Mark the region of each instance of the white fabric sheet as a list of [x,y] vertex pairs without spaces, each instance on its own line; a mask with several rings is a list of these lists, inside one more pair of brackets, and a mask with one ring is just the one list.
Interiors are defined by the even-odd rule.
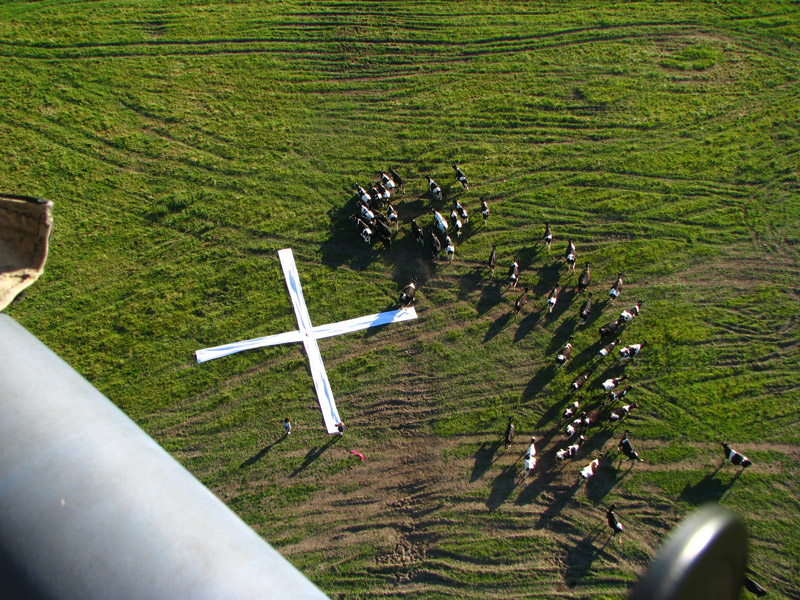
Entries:
[[195,352],[198,363],[226,356],[245,350],[287,343],[302,341],[300,332],[296,330],[294,331],[272,335],[210,348],[199,350]]
[[[418,318],[414,308],[406,308],[399,310],[384,312],[330,324],[313,327],[314,338],[320,339],[357,331],[372,327],[405,321]],[[196,351],[197,362],[200,363],[230,355],[241,351],[270,346],[303,341],[299,330],[242,341]]]
[[278,252],[290,297],[295,311],[299,329],[305,349],[309,359],[310,368],[323,418],[328,434],[337,433],[337,424],[341,421],[333,396],[318,346],[304,299],[293,255],[290,249],[283,249]]
[[289,293],[297,319],[299,330],[219,346],[195,351],[198,363],[222,357],[245,350],[293,342],[303,342],[308,358],[317,396],[327,431],[332,434],[338,431],[336,426],[341,420],[337,410],[317,342],[320,339],[369,328],[418,318],[414,308],[407,308],[375,314],[321,326],[313,327],[304,299],[296,266],[291,249],[283,249],[278,252]]
[[316,338],[321,339],[338,335],[357,331],[372,327],[409,320],[418,318],[414,308],[405,308],[399,310],[384,312],[334,323],[314,327],[313,331]]

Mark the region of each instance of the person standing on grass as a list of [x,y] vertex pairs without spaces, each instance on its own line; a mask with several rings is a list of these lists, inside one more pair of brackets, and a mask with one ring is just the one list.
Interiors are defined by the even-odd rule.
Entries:
[[285,431],[285,435],[290,435],[291,433],[292,426],[289,418],[287,416],[283,421],[283,426]]
[[344,428],[344,423],[342,422],[340,422],[336,424],[336,425],[338,433],[339,436],[343,436]]
[[505,448],[507,449],[512,444],[514,436],[515,429],[512,420],[511,415],[508,420],[508,424],[504,435],[505,441]]

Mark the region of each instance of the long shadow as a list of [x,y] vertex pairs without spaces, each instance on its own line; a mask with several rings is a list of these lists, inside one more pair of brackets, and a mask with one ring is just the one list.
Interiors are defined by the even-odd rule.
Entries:
[[556,367],[554,363],[551,364],[537,373],[528,383],[522,393],[521,400],[524,402],[531,400],[544,390],[545,387],[550,383],[556,372]]
[[545,247],[539,244],[535,244],[534,246],[522,248],[517,254],[517,258],[520,268],[520,272],[527,271],[544,248]]
[[474,482],[484,475],[494,461],[493,458],[502,443],[498,440],[493,442],[483,442],[474,456],[475,460],[470,480],[470,482]]
[[736,481],[741,474],[741,470],[727,483],[715,478],[722,465],[719,466],[714,472],[706,475],[696,483],[692,485],[687,483],[684,489],[677,499],[696,505],[711,501],[718,502],[726,492]]
[[589,346],[581,350],[574,358],[574,362],[579,363],[587,362],[591,360],[596,357],[601,348],[605,345],[602,341],[597,341]]
[[[592,311],[589,316],[589,317],[584,324],[579,327],[585,328],[589,328],[601,317],[602,311],[599,305],[593,305]],[[602,304],[602,302],[598,304]]]
[[[419,279],[422,270],[413,265],[413,259],[420,256],[427,256],[429,252],[418,245],[410,234],[410,222],[412,218],[430,218],[429,206],[426,206],[426,195],[413,199],[395,196],[391,201],[398,214],[398,219],[401,224],[397,233],[392,231],[392,249],[387,251],[380,242],[369,246],[360,239],[355,226],[350,217],[357,212],[357,198],[350,189],[345,188],[341,205],[329,209],[328,214],[330,224],[327,239],[321,244],[322,262],[327,266],[333,268],[346,265],[355,270],[362,270],[381,257],[388,257],[398,267],[394,276],[400,280],[416,275]],[[424,227],[426,220],[419,224]],[[411,250],[418,250],[417,254]]]
[[[575,289],[570,289],[568,290],[564,290],[559,294],[557,303],[552,313],[547,313],[547,320],[550,322],[555,322],[569,309],[575,294]],[[577,319],[575,319],[574,324],[577,324]]]
[[413,199],[400,198],[399,202],[397,197],[394,198],[392,204],[398,214],[398,218],[404,223],[409,223],[413,219],[417,219],[425,215],[429,215],[428,210],[426,206],[424,197],[420,196]]
[[612,537],[609,537],[601,547],[596,548],[594,544],[595,540],[600,536],[602,529],[602,523],[596,526],[593,530],[570,551],[565,560],[568,567],[565,576],[565,582],[568,587],[573,587],[577,584],[579,580],[583,579],[590,569],[593,562],[599,554],[603,552]]
[[446,218],[448,216],[454,201],[458,199],[463,195],[464,191],[460,183],[449,182],[444,184],[439,184],[442,190],[442,196],[441,207],[447,210]]
[[322,263],[332,269],[346,264],[356,270],[362,270],[378,258],[382,250],[380,244],[374,249],[366,244],[360,237],[353,222],[349,219],[356,211],[356,202],[351,190],[347,190],[347,200],[343,200],[339,206],[331,208],[328,212],[330,224],[327,238],[321,245]]
[[[479,232],[482,228],[482,224],[478,226],[474,220],[475,215],[471,212],[469,221],[465,223],[462,222],[462,231],[461,236],[456,237],[455,235],[451,236],[456,244],[456,246],[463,244]],[[449,215],[450,209],[448,209],[448,221],[449,219]],[[480,214],[478,211],[478,217],[480,220]]]
[[593,309],[593,313],[595,313],[599,316],[611,305],[611,301],[608,295],[608,289],[610,288],[605,288],[605,294],[604,299],[597,302]]
[[528,335],[535,327],[539,322],[544,311],[542,310],[538,310],[530,313],[521,320],[514,337],[514,343],[518,342]]
[[554,332],[546,351],[549,354],[555,353],[565,345],[570,335],[573,334],[577,319],[571,318],[562,322]]
[[330,440],[325,444],[319,448],[313,448],[309,450],[302,464],[292,472],[289,476],[291,478],[295,477],[315,461],[327,450],[340,439],[341,435],[332,435]]
[[483,343],[486,343],[492,339],[503,330],[510,321],[513,315],[512,312],[508,312],[496,319],[487,332],[483,340]]
[[559,515],[573,497],[579,487],[578,483],[570,486],[563,485],[558,487],[564,489],[550,503],[547,508],[540,516],[538,521],[534,526],[535,529],[540,529],[549,525],[551,520]]
[[[590,428],[585,436],[587,440],[582,449],[582,454],[586,456],[596,451],[600,451],[614,434],[614,429],[605,426],[604,424]],[[604,464],[608,464],[611,462],[610,457],[612,457],[616,451],[616,447],[605,449],[605,456],[600,465],[602,470]]]
[[618,469],[610,462],[601,463],[601,467],[595,475],[586,482],[586,496],[596,507],[602,500],[630,471],[630,469],[624,473],[622,477],[618,477]]
[[486,267],[475,267],[474,269],[463,275],[459,278],[458,285],[459,287],[458,300],[465,300],[469,295],[478,285],[483,278]]
[[573,402],[573,400],[570,396],[566,396],[561,402],[552,402],[546,411],[535,424],[535,428],[538,429],[557,418],[565,406],[565,401]]
[[244,468],[253,464],[262,458],[275,446],[285,440],[287,436],[283,434],[273,442],[259,451],[259,452],[245,461],[240,465],[240,468]]
[[408,284],[412,277],[416,277],[418,289],[423,287],[435,274],[435,266],[431,258],[429,248],[418,245],[410,230],[410,225],[404,228],[401,224],[401,229],[396,238],[391,251],[392,277],[398,289],[397,294]]
[[491,492],[485,503],[490,511],[496,510],[508,497],[516,486],[516,479],[517,469],[516,465],[510,465],[503,468],[500,474],[493,480]]
[[[600,374],[596,376],[591,384],[593,386],[592,390],[598,390],[599,384],[607,379],[621,376],[625,371],[624,365],[619,365],[616,360],[612,360],[611,362]],[[598,367],[602,366],[602,362]]]
[[484,314],[496,305],[502,300],[502,290],[503,284],[498,281],[491,281],[483,289],[477,304],[477,310],[479,314]]
[[555,284],[559,282],[560,276],[560,270],[563,264],[560,260],[556,260],[549,264],[544,264],[537,269],[537,273],[539,285],[544,285],[549,291]]
[[559,475],[558,471],[551,469],[547,469],[547,465],[541,463],[546,462],[540,457],[536,468],[533,472],[534,480],[524,488],[515,501],[516,505],[525,505],[530,503],[538,497],[553,481]]

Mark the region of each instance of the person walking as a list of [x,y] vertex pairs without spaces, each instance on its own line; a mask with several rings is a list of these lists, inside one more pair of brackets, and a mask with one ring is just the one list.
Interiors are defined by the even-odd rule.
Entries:
[[292,426],[289,418],[287,416],[283,421],[283,426],[285,431],[285,435],[290,435],[291,433]]

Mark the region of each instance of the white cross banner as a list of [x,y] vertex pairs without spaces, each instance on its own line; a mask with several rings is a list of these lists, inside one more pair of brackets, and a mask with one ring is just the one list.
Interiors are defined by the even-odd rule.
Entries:
[[327,431],[331,434],[337,432],[337,424],[342,421],[338,413],[319,349],[317,340],[373,327],[418,318],[414,307],[380,313],[316,327],[312,326],[309,314],[303,295],[296,266],[291,249],[282,249],[278,253],[289,293],[297,319],[299,330],[292,331],[200,350],[196,351],[197,362],[200,363],[250,349],[295,342],[303,342],[309,360],[310,368],[317,396]]

